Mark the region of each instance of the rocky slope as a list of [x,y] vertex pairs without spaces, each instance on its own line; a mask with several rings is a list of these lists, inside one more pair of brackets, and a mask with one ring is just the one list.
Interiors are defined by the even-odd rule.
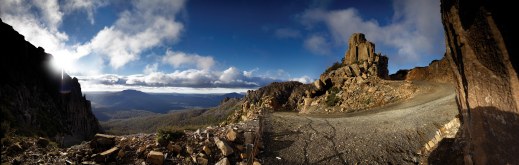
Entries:
[[273,83],[254,91],[248,91],[247,95],[243,98],[242,108],[228,118],[227,122],[231,123],[239,121],[246,121],[256,117],[261,114],[266,112],[281,111],[290,111],[302,113],[320,113],[353,112],[379,106],[411,97],[417,88],[409,81],[389,81],[384,79],[389,78],[387,68],[388,58],[379,54],[375,53],[375,44],[366,40],[365,35],[361,33],[356,33],[351,36],[349,43],[350,48],[346,51],[344,59],[341,63],[336,63],[329,68],[312,84],[304,84],[297,82],[277,82]]
[[462,146],[464,154],[463,158],[466,164],[519,164],[518,152],[519,154],[519,130],[519,82],[518,78],[519,64],[516,48],[513,44],[516,39],[515,34],[517,27],[513,27],[516,22],[509,18],[509,7],[513,6],[511,1],[497,1],[441,0],[441,7],[442,18],[446,36],[446,55],[454,72],[455,81],[457,85],[458,103],[462,119],[462,133],[457,142]]
[[299,83],[301,82],[289,81],[291,82],[274,82],[266,86],[253,91],[251,90],[247,92],[247,94],[239,104],[241,104],[241,109],[238,110],[232,115],[227,119],[227,123],[232,123],[240,121],[246,121],[254,118],[260,114],[260,113],[278,111],[298,111],[298,107],[300,107],[303,103],[304,92],[309,89],[316,88],[312,85],[306,84]]
[[[10,26],[0,21],[0,32],[2,36],[0,40],[1,45],[0,48],[3,52],[8,52],[1,57],[0,64],[0,70],[4,71],[0,82],[0,104],[2,123],[2,138],[8,134],[26,135],[30,136],[34,135],[48,137],[65,145],[81,142],[83,140],[92,138],[97,132],[101,131],[98,121],[92,113],[90,102],[83,96],[78,79],[65,75],[62,80],[60,75],[52,72],[49,68],[49,60],[53,57],[46,53],[42,47],[37,48],[25,40],[23,36],[18,33]],[[6,148],[2,143],[2,151]]]

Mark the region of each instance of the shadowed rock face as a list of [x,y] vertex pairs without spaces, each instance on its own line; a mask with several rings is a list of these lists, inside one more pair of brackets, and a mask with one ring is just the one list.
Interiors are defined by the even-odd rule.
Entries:
[[518,58],[513,44],[516,27],[512,27],[513,19],[509,18],[508,6],[513,6],[510,1],[454,0],[441,0],[442,19],[446,35],[447,50],[446,48],[447,57],[451,64],[457,86],[459,108],[463,120],[462,133],[464,156],[465,163],[488,164],[519,164],[517,153],[519,153],[519,103]]
[[51,72],[48,64],[52,56],[46,53],[42,47],[37,48],[30,43],[25,41],[24,37],[17,32],[10,26],[2,22],[0,24],[0,36],[1,49],[4,53],[1,58],[0,63],[0,69],[3,73],[0,83],[0,105],[2,120],[2,138],[7,131],[15,131],[14,134],[47,136],[67,145],[73,144],[92,137],[101,130],[98,121],[92,113],[90,101],[86,100],[82,94],[80,85],[78,79],[65,75],[61,81],[61,74]]

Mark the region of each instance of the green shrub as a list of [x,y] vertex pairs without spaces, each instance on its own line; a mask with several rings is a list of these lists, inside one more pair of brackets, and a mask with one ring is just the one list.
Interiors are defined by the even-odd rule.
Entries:
[[340,97],[337,97],[336,94],[339,93],[340,89],[336,87],[333,87],[329,89],[329,94],[326,98],[326,105],[329,106],[334,106],[340,101]]
[[181,139],[185,134],[183,130],[177,128],[171,127],[169,128],[163,128],[158,130],[157,137],[157,142],[160,144],[166,144],[170,141],[173,141]]

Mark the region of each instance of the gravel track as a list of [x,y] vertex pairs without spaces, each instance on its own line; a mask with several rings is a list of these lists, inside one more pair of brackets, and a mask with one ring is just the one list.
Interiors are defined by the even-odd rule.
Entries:
[[382,107],[354,113],[342,114],[304,115],[286,112],[278,112],[267,115],[265,122],[265,127],[264,141],[266,149],[262,155],[266,164],[417,164],[422,156],[417,153],[425,143],[434,137],[435,131],[455,117],[458,112],[455,100],[455,90],[450,85],[424,82],[413,82],[419,87],[415,96],[406,100]]

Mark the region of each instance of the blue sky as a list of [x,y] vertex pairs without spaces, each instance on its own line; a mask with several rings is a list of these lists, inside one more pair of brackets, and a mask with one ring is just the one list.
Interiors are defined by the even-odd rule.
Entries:
[[53,68],[57,70],[64,68],[66,72],[79,78],[84,91],[115,91],[129,88],[152,92],[183,92],[190,93],[241,92],[259,87],[274,81],[296,80],[306,83],[313,81],[329,66],[343,57],[349,36],[356,32],[365,33],[368,40],[376,43],[376,51],[389,56],[389,73],[418,66],[425,66],[432,60],[442,58],[445,49],[443,31],[440,18],[439,0],[412,0],[376,1],[372,0],[282,1],[277,0],[261,1],[243,0],[239,1],[167,0],[139,1],[110,1],[72,0],[68,1],[48,0],[1,0],[0,5],[0,18],[25,36],[28,41],[54,55]]

